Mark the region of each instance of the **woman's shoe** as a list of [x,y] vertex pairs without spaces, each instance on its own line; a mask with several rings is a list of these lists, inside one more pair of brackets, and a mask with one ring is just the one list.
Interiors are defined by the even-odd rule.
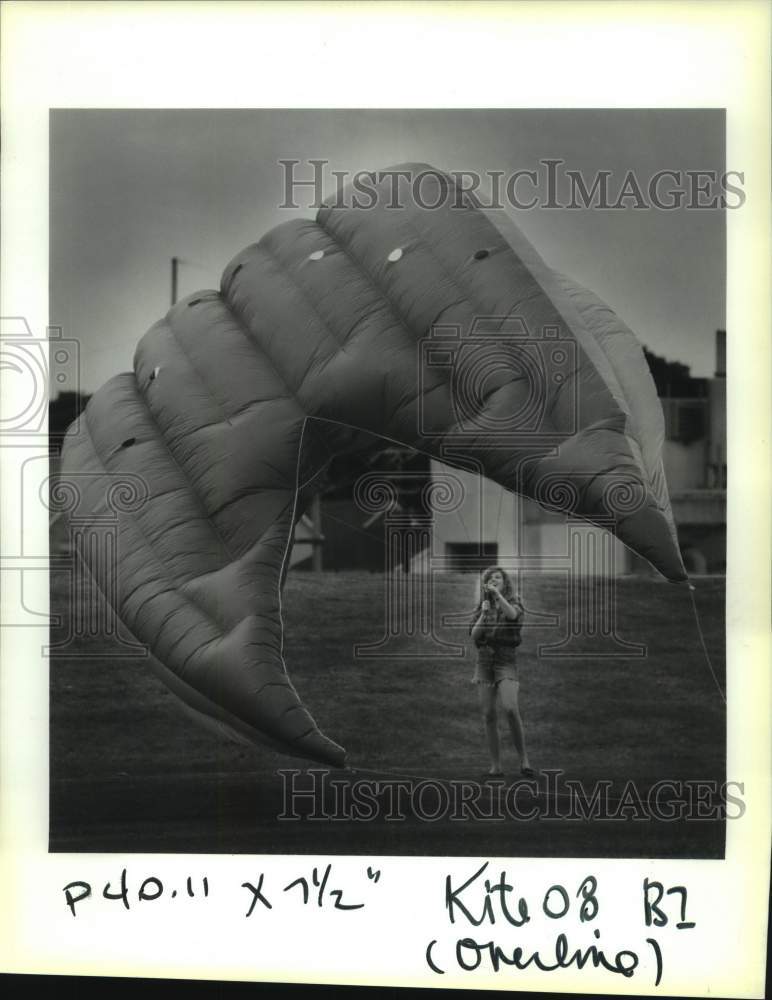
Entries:
[[530,779],[536,779],[538,776],[538,772],[534,768],[530,767],[521,767],[520,772],[521,776]]

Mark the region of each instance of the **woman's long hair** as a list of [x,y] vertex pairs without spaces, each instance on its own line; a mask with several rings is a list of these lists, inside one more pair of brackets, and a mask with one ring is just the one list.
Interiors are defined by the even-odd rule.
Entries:
[[505,569],[500,566],[495,565],[487,568],[482,572],[479,583],[477,604],[473,617],[475,622],[482,612],[482,603],[486,598],[485,589],[485,585],[494,573],[498,572],[502,574],[504,582],[500,592],[507,601],[512,602],[516,597],[514,586],[510,576]]

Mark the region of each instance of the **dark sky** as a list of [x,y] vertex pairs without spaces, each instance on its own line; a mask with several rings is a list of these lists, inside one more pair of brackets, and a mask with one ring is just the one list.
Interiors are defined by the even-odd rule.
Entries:
[[[425,161],[445,170],[545,171],[538,161],[549,158],[565,160],[562,170],[580,170],[589,184],[598,170],[612,171],[608,186],[614,199],[628,170],[634,170],[643,190],[657,170],[724,170],[724,113],[710,110],[501,110],[353,110],[206,110],[53,111],[51,118],[51,275],[50,322],[81,342],[81,387],[91,392],[113,374],[130,368],[136,341],[169,308],[171,256],[181,257],[180,294],[218,286],[220,273],[231,258],[279,222],[314,211],[282,209],[282,158],[330,159],[329,171],[377,169],[405,161]],[[690,365],[694,375],[711,375],[714,368],[714,330],[725,325],[725,224],[721,210],[589,209],[555,211],[543,207],[512,214],[546,261],[603,297],[654,352]]]

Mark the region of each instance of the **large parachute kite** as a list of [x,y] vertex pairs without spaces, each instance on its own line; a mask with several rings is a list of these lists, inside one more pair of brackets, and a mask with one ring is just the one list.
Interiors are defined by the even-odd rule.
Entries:
[[81,485],[79,513],[95,517],[105,510],[107,493],[122,476],[142,480],[146,498],[125,506],[119,517],[119,570],[84,546],[80,554],[130,632],[149,648],[153,665],[181,700],[231,733],[309,759],[342,766],[346,751],[321,733],[287,676],[282,653],[281,595],[295,523],[333,457],[353,447],[364,431],[478,472],[509,489],[610,528],[670,580],[685,580],[662,469],[663,417],[642,351],[631,331],[596,296],[551,271],[509,218],[489,215],[449,177],[426,165],[396,168],[421,179],[420,205],[406,188],[399,210],[382,187],[374,206],[356,208],[347,197],[320,209],[315,220],[294,220],[281,225],[239,254],[225,269],[219,291],[198,292],[175,305],[139,342],[132,372],[116,376],[97,392],[64,443],[62,469]]

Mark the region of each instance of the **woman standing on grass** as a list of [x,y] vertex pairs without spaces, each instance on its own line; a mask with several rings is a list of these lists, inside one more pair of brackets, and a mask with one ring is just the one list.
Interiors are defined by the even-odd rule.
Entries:
[[519,682],[517,673],[516,648],[521,642],[523,607],[506,572],[500,566],[492,566],[482,573],[480,600],[470,627],[470,635],[477,648],[477,663],[473,682],[477,684],[491,764],[487,777],[503,777],[498,730],[497,703],[499,703],[507,721],[515,747],[519,755],[521,775],[534,778],[536,772],[531,768],[526,747],[524,728],[518,705]]

